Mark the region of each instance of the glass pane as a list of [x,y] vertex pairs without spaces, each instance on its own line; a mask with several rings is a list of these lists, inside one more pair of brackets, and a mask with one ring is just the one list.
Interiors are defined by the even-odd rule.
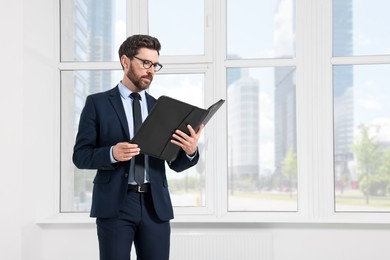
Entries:
[[340,65],[334,67],[334,139],[335,189],[336,211],[390,211],[390,101],[390,77],[390,65]]
[[228,211],[297,211],[297,175],[296,128],[295,67],[279,67],[277,68],[232,68],[227,70],[228,80],[227,92],[228,96],[228,180],[229,185],[228,204]]
[[294,45],[295,47],[295,38],[294,10],[295,0],[243,0],[239,1],[233,0],[227,0],[227,54],[228,58],[233,59],[247,58],[251,59],[256,58],[270,58],[293,57],[295,54]]
[[117,52],[121,43],[125,40],[126,34],[126,0],[120,0],[107,1],[103,0],[74,0],[72,1],[61,1],[61,61],[114,61],[119,60]]
[[369,55],[390,54],[390,31],[389,27],[384,25],[390,24],[390,17],[388,14],[388,10],[390,10],[390,1],[386,0],[374,0],[370,1],[360,0],[333,0],[333,56],[340,56],[363,55]]
[[[176,206],[205,206],[205,162],[204,158],[206,147],[205,142],[204,133],[199,141],[200,159],[197,165],[183,172],[177,173],[169,168],[168,166],[166,167],[170,193],[173,205]],[[162,95],[166,95],[193,105],[204,108],[204,74],[186,74],[164,75],[160,74],[154,78],[153,84],[150,88],[149,93],[156,98]]]
[[77,132],[80,115],[85,103],[86,97],[90,94],[107,90],[114,87],[113,82],[118,82],[122,77],[123,71],[62,71],[61,74],[61,162],[61,212],[81,212],[90,210],[93,180],[97,170],[81,170],[76,168],[72,161],[73,146]]
[[167,0],[163,1],[159,0],[149,0],[149,34],[159,39],[162,45],[161,54],[164,55],[204,55],[204,15],[204,1],[196,0],[188,0],[184,1],[180,0]]

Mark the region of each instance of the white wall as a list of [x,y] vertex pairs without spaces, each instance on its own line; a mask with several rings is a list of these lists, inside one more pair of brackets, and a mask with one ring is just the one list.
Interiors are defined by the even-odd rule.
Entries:
[[[0,209],[1,213],[0,224],[0,259],[9,260],[39,260],[98,259],[98,254],[95,224],[35,224],[41,217],[51,214],[51,206],[56,198],[52,196],[58,172],[58,126],[57,122],[59,113],[56,109],[59,96],[56,64],[57,18],[57,1],[49,0],[16,0],[10,1],[0,0],[0,26],[1,38],[0,57],[1,71],[0,84],[2,92],[0,96],[0,106],[1,124],[0,131],[1,156]],[[173,234],[196,232],[200,234],[210,232],[228,234],[251,232],[265,232],[272,235],[273,260],[288,260],[293,259],[308,260],[351,259],[355,260],[378,259],[390,259],[388,244],[390,233],[389,225],[329,224],[191,224],[175,223],[173,227]],[[176,244],[172,247],[181,247]]]
[[0,155],[2,181],[0,183],[0,259],[21,259],[22,194],[23,154],[23,135],[22,131],[23,121],[23,105],[22,101],[23,95],[22,80],[23,67],[22,38],[22,1],[18,0],[9,2],[5,4],[1,0],[0,11],[0,31],[1,35],[0,56],[0,84],[2,92],[0,95],[0,117],[1,121],[0,132],[0,146],[1,150]]

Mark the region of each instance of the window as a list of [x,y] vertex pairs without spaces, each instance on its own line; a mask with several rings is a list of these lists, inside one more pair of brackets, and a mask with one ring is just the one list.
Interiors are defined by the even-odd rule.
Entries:
[[390,22],[390,19],[385,10],[390,6],[388,2],[377,0],[369,3],[360,0],[333,1],[333,55],[335,56],[333,70],[334,136],[334,163],[335,195],[335,211],[340,212],[370,212],[390,212],[390,206],[390,172],[389,163],[390,143],[389,132],[390,120],[388,100],[390,97],[389,80],[390,65],[381,63],[381,58],[390,54],[390,37],[382,25]]
[[[278,67],[276,68],[241,68],[242,74],[238,79],[227,86],[228,104],[228,131],[229,207],[229,211],[297,211],[297,172],[295,102],[295,67]],[[238,69],[228,69],[228,77]]]
[[[297,194],[297,161],[296,128],[295,67],[291,66],[273,67],[274,58],[281,58],[288,59],[290,63],[295,54],[294,47],[294,0],[272,1],[249,1],[239,2],[231,0],[227,2],[227,57],[230,61],[227,69],[228,141],[228,211],[298,211]],[[253,17],[262,17],[255,23]],[[242,48],[244,41],[246,48]]]
[[126,15],[125,11],[126,1],[124,0],[101,1],[79,0],[61,1],[61,62],[97,62],[118,61],[117,50],[126,34],[125,27],[125,23]]
[[[79,170],[72,164],[71,159],[73,146],[78,127],[78,123],[86,98],[90,94],[111,89],[122,79],[122,73],[117,55],[117,50],[126,37],[126,30],[133,30],[131,25],[126,24],[126,5],[140,10],[150,17],[148,30],[155,33],[163,44],[162,55],[179,57],[184,55],[205,56],[205,31],[203,22],[205,18],[203,2],[195,1],[188,3],[180,1],[174,1],[164,2],[164,6],[158,1],[150,1],[147,11],[135,3],[122,0],[112,1],[93,1],[75,0],[73,1],[61,1],[61,101],[63,105],[61,111],[61,185],[60,212],[86,212],[90,210],[93,182],[96,170]],[[157,98],[162,95],[168,95],[201,107],[205,107],[204,96],[204,86],[208,71],[206,64],[193,64],[193,60],[186,58],[185,62],[177,64],[168,60],[164,64],[164,69],[154,80],[150,93]],[[175,173],[167,168],[173,205],[177,207],[206,207],[206,181],[204,160],[202,157],[199,164],[183,173]],[[182,20],[191,19],[192,23],[175,25],[178,15]],[[166,13],[173,8],[179,12],[175,17],[167,17]],[[206,151],[205,137],[198,144]],[[172,30],[167,28],[177,28],[175,32],[179,37],[172,37]],[[188,66],[187,70],[183,72],[183,66]],[[193,41],[194,36],[198,41]]]
[[338,0],[313,1],[309,0],[222,0],[202,1],[156,0],[134,1],[73,0],[60,2],[61,28],[59,75],[61,99],[61,132],[60,213],[75,213],[88,212],[90,208],[92,183],[96,171],[79,170],[72,164],[71,157],[81,111],[87,95],[112,88],[122,79],[122,71],[117,55],[119,44],[129,35],[141,33],[155,36],[161,40],[162,46],[160,62],[165,66],[155,77],[149,92],[155,97],[167,95],[204,108],[222,98],[227,101],[208,124],[199,143],[201,159],[197,166],[179,174],[168,170],[167,176],[177,221],[268,222],[376,222],[389,223],[390,169],[390,123],[389,108],[390,37],[386,26],[390,21],[386,12],[390,7],[388,1]]
[[[104,1],[73,0],[75,1],[61,1],[61,52],[60,59],[61,113],[61,179],[60,212],[82,212],[89,211],[91,202],[92,182],[96,171],[80,170],[75,167],[71,160],[74,142],[77,131],[80,114],[85,102],[86,97],[90,94],[110,89],[121,79],[119,59],[116,54],[118,46],[125,37],[125,0]],[[117,61],[118,65],[114,66],[109,61]]]
[[71,159],[72,157],[74,141],[77,133],[79,120],[81,112],[84,106],[86,97],[90,94],[109,89],[113,85],[112,81],[122,77],[121,70],[65,70],[61,72],[61,103],[64,104],[61,110],[61,152],[62,156],[61,165],[61,212],[85,212],[90,210],[93,183],[92,182],[96,173],[96,170],[81,170],[76,168],[73,164]]

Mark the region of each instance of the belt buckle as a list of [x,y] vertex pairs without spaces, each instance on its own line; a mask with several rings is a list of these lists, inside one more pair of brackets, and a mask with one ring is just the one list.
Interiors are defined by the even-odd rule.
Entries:
[[141,189],[143,187],[140,185],[138,185],[137,190],[139,193],[144,193],[145,191]]

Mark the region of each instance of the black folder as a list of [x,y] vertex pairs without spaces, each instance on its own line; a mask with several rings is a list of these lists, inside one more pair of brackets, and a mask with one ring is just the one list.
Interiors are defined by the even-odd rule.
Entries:
[[188,134],[189,134],[187,127],[188,123],[197,131],[201,124],[205,125],[222,105],[226,101],[222,99],[212,105],[207,109],[203,109],[175,99],[167,96],[160,96],[157,101],[131,142],[137,144],[141,150],[141,153],[145,154],[165,160],[169,162],[175,160],[181,148],[178,146],[170,142],[173,134],[177,128]]

